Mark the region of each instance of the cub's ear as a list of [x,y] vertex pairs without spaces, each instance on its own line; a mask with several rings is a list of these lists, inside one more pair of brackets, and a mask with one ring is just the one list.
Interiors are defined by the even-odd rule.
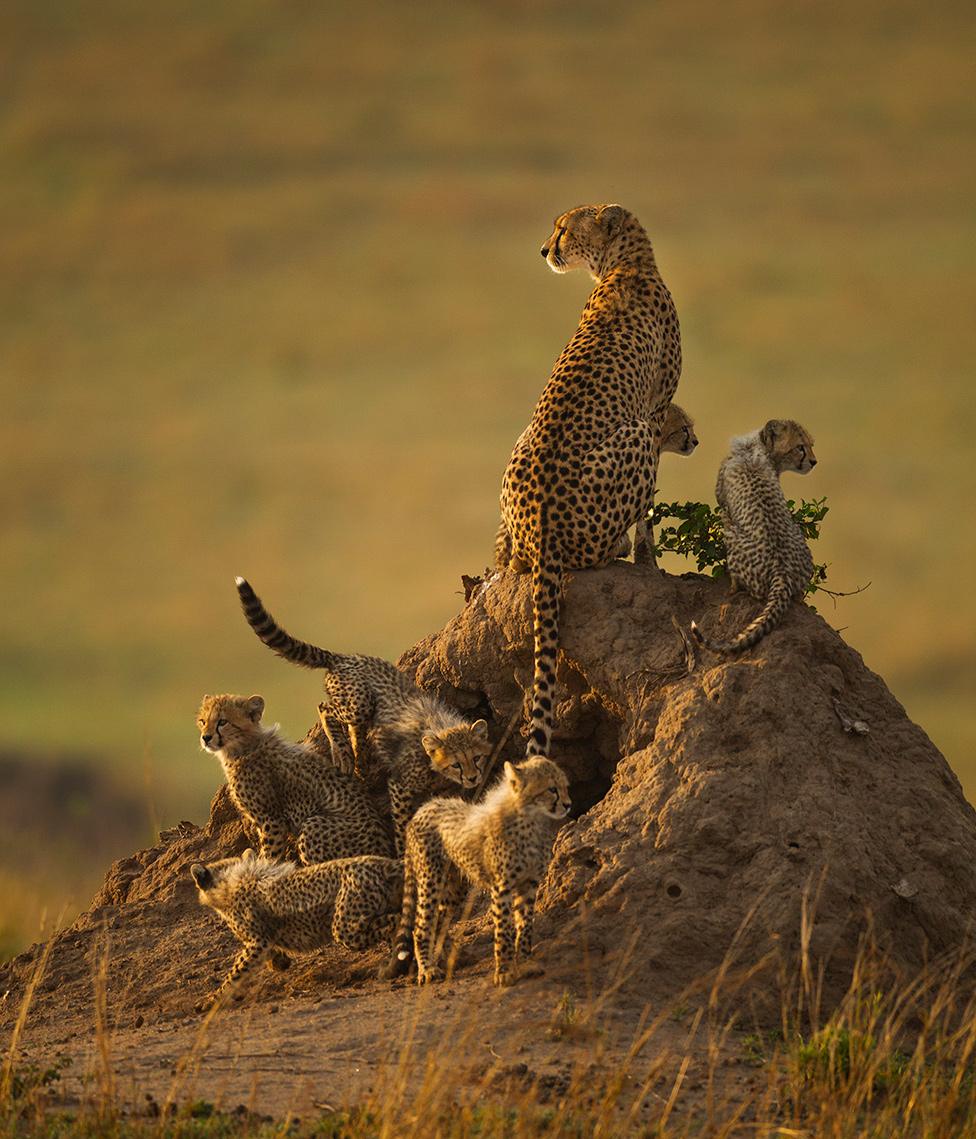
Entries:
[[507,778],[514,788],[522,788],[524,781],[522,773],[510,762],[506,761],[504,765],[504,771]]
[[471,724],[471,729],[483,737],[487,738],[488,732],[488,726],[485,719],[479,719]]
[[760,441],[767,447],[771,447],[775,442],[784,432],[787,426],[785,421],[775,419],[768,421],[760,431]]
[[437,736],[426,732],[422,737],[421,743],[428,757],[434,758],[439,747],[440,742]]
[[209,869],[202,864],[197,863],[192,865],[190,869],[191,876],[199,889],[204,890],[209,889],[213,883],[213,877]]
[[256,854],[253,848],[247,847],[242,853],[241,857],[242,861],[250,861],[256,859]]
[[596,222],[608,237],[612,237],[618,232],[625,216],[624,207],[614,204],[601,207],[596,214]]
[[259,721],[263,713],[265,705],[264,699],[259,695],[252,695],[247,702],[247,712],[250,718],[256,722]]

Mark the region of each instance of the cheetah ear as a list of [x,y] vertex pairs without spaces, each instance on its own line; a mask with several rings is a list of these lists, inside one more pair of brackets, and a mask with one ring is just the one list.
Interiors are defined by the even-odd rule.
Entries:
[[523,775],[514,765],[507,761],[504,763],[504,771],[505,775],[514,788],[518,789],[522,787],[524,783]]
[[483,737],[487,738],[488,732],[488,726],[485,719],[479,719],[474,722],[471,725],[472,730]]
[[256,722],[260,720],[265,707],[264,699],[259,695],[252,695],[247,702],[247,712],[250,718]]
[[241,857],[242,861],[250,861],[256,859],[256,854],[253,848],[247,847],[242,853]]
[[612,204],[600,208],[596,215],[596,222],[604,231],[608,237],[613,237],[618,231],[624,219],[625,213],[624,208],[618,205]]
[[425,733],[422,737],[421,743],[428,757],[434,758],[440,744],[440,740],[436,735],[429,733]]
[[782,435],[786,425],[784,421],[778,420],[769,420],[760,431],[760,440],[767,448],[772,447],[778,436]]
[[205,890],[211,887],[213,883],[213,877],[209,869],[203,865],[198,863],[192,865],[190,869],[191,876],[199,889]]

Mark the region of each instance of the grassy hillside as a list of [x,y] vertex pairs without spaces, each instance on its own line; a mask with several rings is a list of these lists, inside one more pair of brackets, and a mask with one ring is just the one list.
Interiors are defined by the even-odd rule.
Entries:
[[490,558],[500,472],[587,294],[587,280],[550,276],[537,253],[555,214],[583,200],[621,200],[647,224],[682,318],[686,362],[679,400],[696,415],[701,446],[692,460],[666,460],[659,486],[667,498],[708,497],[728,438],[776,414],[800,419],[815,433],[821,465],[790,492],[831,499],[821,547],[837,589],[872,581],[869,591],[826,612],[925,726],[976,795],[975,600],[966,583],[974,560],[971,369],[974,352],[972,13],[964,4],[627,4],[307,4],[216,1],[159,5],[10,2],[0,35],[1,379],[0,573],[6,602],[0,664],[0,742],[19,750],[86,750],[141,789],[146,775],[163,820],[200,814],[218,770],[197,748],[192,716],[203,691],[261,691],[288,732],[303,733],[316,701],[317,677],[282,664],[255,641],[237,611],[232,577],[245,572],[288,628],[330,646],[395,655],[455,611],[460,572],[477,572]]

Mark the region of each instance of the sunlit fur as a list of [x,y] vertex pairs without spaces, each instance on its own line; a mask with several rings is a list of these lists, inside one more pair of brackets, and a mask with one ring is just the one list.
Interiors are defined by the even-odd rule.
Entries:
[[699,442],[694,430],[694,423],[692,419],[684,409],[672,402],[669,406],[662,431],[661,451],[679,454],[686,456],[692,454]]
[[266,728],[260,723],[265,704],[261,696],[205,695],[197,718],[202,748],[220,758],[234,805],[258,830],[261,855],[281,861],[295,849],[303,864],[324,861],[334,858],[368,854],[385,855],[393,853],[388,830],[371,802],[362,781],[327,764],[312,747],[284,739],[275,727]]
[[553,232],[541,251],[553,272],[564,273],[577,268],[584,268],[595,278],[599,278],[606,255],[616,236],[625,213],[621,206],[615,204],[578,206],[555,218]]
[[198,890],[199,901],[219,914],[243,946],[216,995],[232,990],[246,972],[271,952],[273,968],[287,967],[284,951],[310,952],[333,941],[359,952],[390,936],[396,927],[402,896],[402,866],[397,860],[373,856],[348,857],[301,868],[290,862],[272,862],[247,849],[241,857],[224,859],[205,865],[196,863],[189,870]]
[[568,780],[560,767],[548,758],[532,757],[516,766],[506,762],[502,777],[480,803],[468,804],[456,799],[433,799],[418,810],[407,829],[403,912],[397,938],[398,958],[408,958],[412,948],[417,962],[419,983],[425,983],[442,975],[438,962],[451,916],[460,899],[460,877],[490,893],[495,931],[495,984],[507,985],[516,978],[519,955],[531,951],[531,927],[535,896],[551,856],[554,822],[564,820],[570,809]]
[[793,420],[769,420],[760,430],[732,439],[730,453],[720,466],[716,490],[727,556],[727,567],[733,590],[741,586],[763,605],[761,613],[730,642],[720,642],[705,635],[693,621],[691,628],[693,636],[713,652],[732,655],[752,647],[777,626],[794,600],[802,599],[813,576],[813,560],[804,534],[792,517],[778,480],[786,470],[806,474],[817,464],[811,435]]

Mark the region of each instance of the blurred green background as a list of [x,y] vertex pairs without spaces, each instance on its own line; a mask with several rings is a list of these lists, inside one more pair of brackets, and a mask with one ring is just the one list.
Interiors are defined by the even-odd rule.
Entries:
[[[678,400],[696,415],[701,446],[692,460],[666,459],[659,483],[662,498],[708,498],[729,437],[775,416],[797,417],[815,433],[821,465],[787,492],[831,500],[820,545],[834,589],[872,583],[867,593],[821,608],[945,751],[971,797],[976,796],[973,535],[974,181],[973,8],[965,3],[552,3],[510,0],[489,5],[200,0],[162,4],[6,0],[0,20],[0,348],[4,622],[0,660],[0,748],[10,759],[0,851],[0,952],[35,937],[42,912],[84,904],[104,869],[106,842],[118,855],[149,839],[156,824],[202,817],[220,769],[197,748],[193,714],[204,691],[261,691],[286,732],[301,736],[313,718],[320,678],[282,663],[257,643],[239,615],[232,577],[244,572],[289,630],[329,646],[395,656],[457,611],[460,573],[478,573],[490,559],[501,471],[591,286],[583,276],[554,278],[537,253],[556,213],[584,201],[622,201],[645,222],[682,318],[685,367]],[[86,791],[46,802],[35,773],[68,761],[94,774]]]

